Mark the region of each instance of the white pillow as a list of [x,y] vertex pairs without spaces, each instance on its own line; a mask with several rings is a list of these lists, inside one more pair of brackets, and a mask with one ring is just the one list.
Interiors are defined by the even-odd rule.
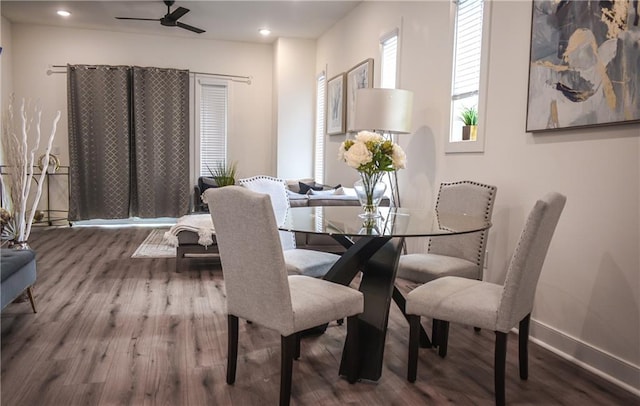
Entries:
[[315,195],[345,195],[344,191],[342,187],[338,187],[340,188],[334,189],[324,190],[318,191],[311,189],[308,194]]
[[291,190],[287,190],[287,193],[290,200],[293,200],[307,198],[307,195],[300,194],[292,191]]

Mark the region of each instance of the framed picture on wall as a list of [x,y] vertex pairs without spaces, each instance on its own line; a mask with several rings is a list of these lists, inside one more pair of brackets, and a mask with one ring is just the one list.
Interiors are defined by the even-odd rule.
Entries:
[[374,60],[370,58],[361,62],[348,71],[347,76],[347,102],[346,106],[347,110],[347,131],[354,131],[353,126],[353,120],[355,108],[355,101],[356,91],[361,88],[369,88],[373,87],[373,68]]
[[326,118],[326,131],[327,135],[336,135],[345,133],[345,114],[346,76],[344,72],[335,76],[327,81]]
[[636,122],[640,122],[640,77],[637,64],[640,59],[640,49],[637,45],[637,40],[640,36],[640,27],[637,23],[637,12],[631,7],[617,7],[618,2],[604,2],[593,0],[573,1],[533,0],[526,130],[532,132]]

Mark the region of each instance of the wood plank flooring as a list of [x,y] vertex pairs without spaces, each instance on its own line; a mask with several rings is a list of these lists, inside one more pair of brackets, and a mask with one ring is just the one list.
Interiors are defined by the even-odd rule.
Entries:
[[[38,314],[32,313],[28,302],[10,304],[1,314],[1,405],[277,405],[279,384],[279,335],[267,329],[241,322],[236,385],[226,386],[226,327],[224,283],[219,265],[198,262],[187,272],[175,273],[175,259],[131,259],[131,255],[151,230],[147,228],[50,228],[33,231],[30,244],[37,252],[38,277],[35,292]],[[448,356],[443,360],[431,349],[420,349],[417,383],[411,384],[406,381],[408,325],[395,306],[391,310],[382,378],[379,382],[350,385],[337,374],[346,327],[332,323],[324,335],[302,339],[302,358],[294,363],[292,405],[434,405],[449,404],[476,405],[493,404],[493,333],[451,325]],[[506,397],[510,405],[638,405],[637,397],[533,344],[530,349],[530,376],[528,381],[519,381],[517,361],[517,336],[510,334],[508,347]]]

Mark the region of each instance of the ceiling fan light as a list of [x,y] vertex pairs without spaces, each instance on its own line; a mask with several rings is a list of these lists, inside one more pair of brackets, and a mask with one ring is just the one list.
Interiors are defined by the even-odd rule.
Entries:
[[267,36],[271,34],[271,30],[270,30],[267,28],[262,28],[258,30],[261,35],[263,36]]
[[60,16],[64,17],[68,17],[72,14],[71,13],[65,10],[58,10],[57,13]]

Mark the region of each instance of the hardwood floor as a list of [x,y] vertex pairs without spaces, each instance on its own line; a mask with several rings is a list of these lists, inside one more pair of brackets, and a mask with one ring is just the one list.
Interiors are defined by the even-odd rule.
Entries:
[[[1,405],[270,405],[278,403],[280,338],[275,332],[241,321],[236,385],[225,384],[226,358],[226,325],[224,283],[219,265],[197,263],[187,272],[175,273],[175,259],[131,259],[131,255],[151,230],[147,228],[52,228],[35,230],[29,243],[37,252],[38,279],[34,289],[38,313],[32,313],[28,302],[10,304],[1,314]],[[334,405],[493,404],[493,333],[451,324],[448,356],[443,360],[431,349],[420,349],[417,382],[411,385],[406,379],[408,325],[395,306],[391,310],[382,378],[379,382],[350,385],[337,374],[346,327],[332,323],[324,335],[302,339],[301,359],[294,363],[292,405]],[[639,398],[533,344],[530,348],[530,372],[528,381],[519,381],[517,358],[517,335],[510,334],[508,346],[506,395],[510,405],[638,405]]]

